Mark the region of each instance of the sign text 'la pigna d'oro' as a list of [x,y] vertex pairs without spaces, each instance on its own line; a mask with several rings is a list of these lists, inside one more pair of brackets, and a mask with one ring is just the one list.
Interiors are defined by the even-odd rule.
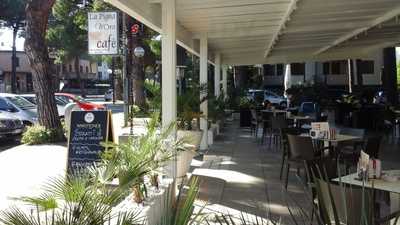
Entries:
[[113,137],[111,115],[111,111],[72,111],[71,117],[70,130],[68,140],[68,148],[67,171],[68,174],[75,175],[83,173],[87,167],[93,166],[95,163],[100,161],[101,154],[105,149],[105,147],[101,145],[101,142],[110,141],[114,141]]
[[88,12],[88,50],[89,54],[96,55],[113,55],[118,54],[119,45],[118,36],[119,29],[118,24],[118,12]]

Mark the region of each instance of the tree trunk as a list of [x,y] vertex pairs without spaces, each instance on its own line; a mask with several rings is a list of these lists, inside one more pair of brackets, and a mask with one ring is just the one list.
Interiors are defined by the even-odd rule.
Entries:
[[52,84],[52,78],[49,58],[47,44],[45,40],[45,36],[47,28],[48,17],[55,0],[32,0],[27,2],[26,13],[26,29],[25,50],[30,62],[31,67],[33,70],[33,85],[37,96],[38,114],[39,124],[55,132],[52,141],[59,141],[64,139],[63,132],[55,102],[54,91],[50,88]]
[[75,56],[74,59],[74,67],[76,75],[77,81],[78,81],[80,90],[82,97],[85,97],[86,93],[85,94],[84,83],[83,83],[81,78],[80,65],[80,61],[79,56]]

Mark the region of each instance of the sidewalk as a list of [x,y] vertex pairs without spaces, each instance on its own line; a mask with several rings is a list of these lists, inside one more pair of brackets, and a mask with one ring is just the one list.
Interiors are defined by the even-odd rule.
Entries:
[[279,177],[281,157],[281,151],[276,149],[269,149],[264,145],[260,145],[250,133],[248,129],[237,128],[238,124],[236,121],[226,127],[222,136],[214,144],[204,156],[202,162],[197,161],[200,167],[194,168],[193,174],[200,176],[202,184],[200,198],[206,201],[211,205],[207,207],[210,210],[232,215],[240,214],[240,211],[254,215],[265,219],[284,224],[294,224],[287,206],[297,215],[300,209],[300,207],[307,212],[311,212],[311,202],[305,194],[302,186],[300,182],[292,172],[290,176],[288,190],[286,191],[283,187]]

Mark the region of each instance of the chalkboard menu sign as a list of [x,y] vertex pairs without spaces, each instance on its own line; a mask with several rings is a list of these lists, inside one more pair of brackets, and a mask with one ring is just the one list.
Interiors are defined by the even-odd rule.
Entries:
[[101,146],[101,142],[108,141],[114,141],[113,137],[111,115],[111,111],[71,111],[70,128],[68,142],[68,150],[67,173],[74,175],[79,174],[86,168],[92,165],[100,160],[100,153],[105,150],[103,146]]

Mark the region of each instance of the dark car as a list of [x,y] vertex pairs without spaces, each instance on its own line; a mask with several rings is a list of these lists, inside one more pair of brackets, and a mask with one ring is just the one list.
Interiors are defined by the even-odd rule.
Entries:
[[24,130],[24,125],[22,121],[14,116],[13,114],[8,112],[0,111],[0,138],[14,138],[20,136]]

